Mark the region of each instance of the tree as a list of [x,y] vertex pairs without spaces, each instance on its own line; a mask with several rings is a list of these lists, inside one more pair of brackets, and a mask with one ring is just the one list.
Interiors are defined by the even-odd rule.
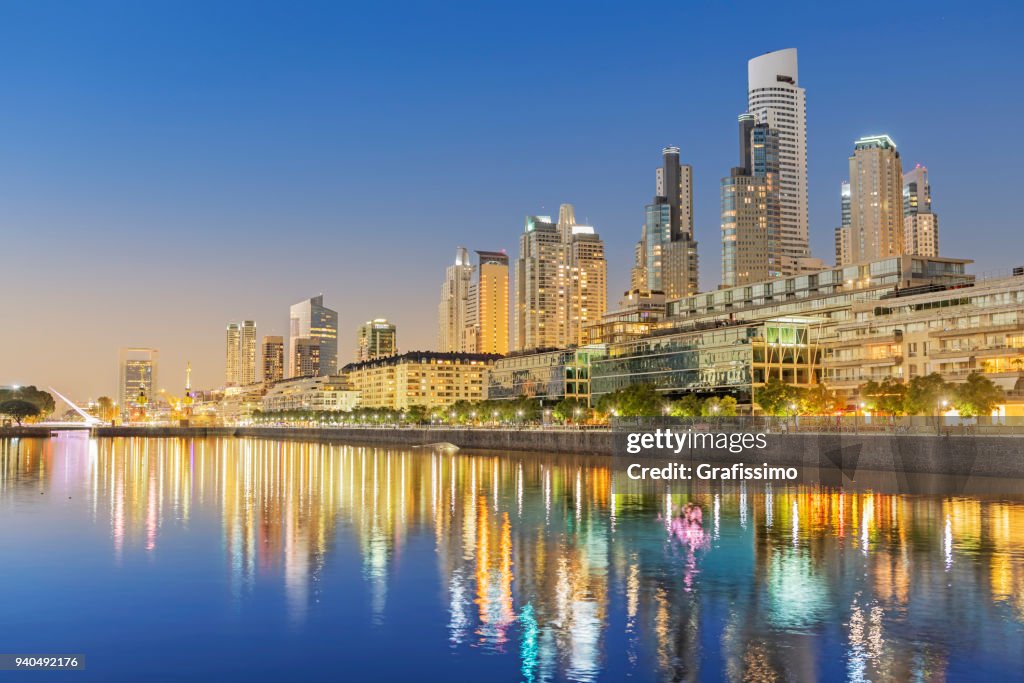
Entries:
[[989,416],[996,405],[1004,399],[1004,394],[1003,390],[982,374],[977,372],[972,372],[963,384],[956,387],[953,403],[961,416],[968,417]]
[[428,421],[428,414],[425,406],[419,405],[412,405],[405,410],[404,417],[405,421],[411,424],[422,424]]
[[771,377],[763,386],[758,388],[754,394],[755,400],[764,412],[770,415],[781,416],[792,413],[792,406],[799,404],[802,392],[799,387],[787,384],[776,377]]
[[40,390],[31,385],[8,389],[0,389],[0,403],[12,400],[20,400],[29,402],[35,405],[40,409],[36,416],[46,417],[53,413],[55,409],[55,402],[53,396],[48,392]]
[[713,397],[706,399],[701,406],[701,415],[712,417],[734,417],[737,413],[737,402],[735,398],[731,396],[726,396],[721,398]]
[[19,399],[10,399],[0,403],[0,414],[7,415],[15,420],[20,428],[22,421],[27,418],[39,416],[42,412],[38,405],[30,401]]
[[938,413],[942,401],[951,401],[954,395],[954,388],[944,380],[941,374],[934,372],[927,375],[919,376],[911,379],[907,387],[905,409],[907,413],[915,415],[932,415]]
[[634,384],[601,397],[598,404],[598,409],[603,413],[629,417],[651,417],[661,415],[663,408],[663,399],[652,384]]
[[695,417],[700,416],[701,412],[702,404],[699,398],[694,394],[686,394],[683,398],[672,403],[670,409],[670,414],[675,417]]
[[824,384],[819,383],[803,392],[801,410],[804,414],[816,416],[830,415],[841,409],[841,405],[834,391],[829,390]]
[[107,396],[100,396],[97,400],[94,412],[98,418],[104,421],[108,421],[113,420],[116,416],[116,407],[112,399]]
[[585,402],[571,398],[564,398],[553,407],[553,414],[556,419],[563,422],[580,422],[585,420],[589,412],[589,409]]
[[868,405],[871,409],[880,414],[897,415],[907,412],[907,397],[908,387],[894,377],[886,377],[880,382],[870,380],[859,388],[859,394],[865,398]]

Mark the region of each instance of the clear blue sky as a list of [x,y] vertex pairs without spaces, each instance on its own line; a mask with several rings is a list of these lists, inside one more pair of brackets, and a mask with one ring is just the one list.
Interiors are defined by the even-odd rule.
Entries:
[[720,271],[718,180],[736,163],[735,116],[745,108],[746,61],[764,51],[797,46],[808,105],[811,233],[813,254],[832,261],[832,230],[839,220],[838,191],[855,137],[882,131],[894,136],[906,164],[929,166],[944,255],[974,257],[978,273],[1024,263],[1017,166],[1023,157],[1022,11],[1015,3],[779,3],[533,3],[52,2],[29,0],[0,4],[0,248],[4,286],[0,292],[0,382],[52,384],[81,398],[114,391],[117,346],[146,345],[162,349],[161,386],[180,390],[185,359],[191,359],[199,386],[221,383],[225,323],[255,318],[259,334],[286,333],[288,304],[320,292],[341,314],[341,362],[351,357],[357,323],[374,316],[394,320],[403,350],[433,346],[439,281],[457,246],[515,251],[524,216],[575,203],[577,216],[595,224],[608,248],[611,300],[627,287],[632,253],[663,145],[675,144],[693,167],[702,286],[715,287]]

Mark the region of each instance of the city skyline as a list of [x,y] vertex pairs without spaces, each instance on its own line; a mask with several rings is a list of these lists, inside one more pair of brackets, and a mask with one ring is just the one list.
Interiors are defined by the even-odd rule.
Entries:
[[[417,197],[417,216],[448,223],[447,233],[419,224],[425,235],[399,230],[402,248],[387,251],[395,276],[370,297],[361,285],[379,265],[393,223],[361,223],[378,195],[363,196],[362,184],[317,155],[304,159],[314,138],[295,132],[295,117],[308,116],[334,152],[356,144],[339,128],[302,109],[311,96],[304,86],[349,77],[323,36],[290,61],[273,51],[252,52],[254,37],[309,27],[300,19],[274,30],[269,16],[249,16],[234,44],[246,48],[237,59],[201,50],[167,86],[168,114],[156,112],[157,98],[136,81],[138,65],[114,74],[73,131],[40,138],[30,117],[52,97],[77,97],[84,73],[62,60],[80,39],[73,22],[90,23],[76,8],[60,19],[22,14],[6,23],[13,34],[28,21],[46,24],[69,44],[51,58],[59,61],[48,91],[25,99],[3,115],[12,139],[45,139],[46,143],[14,144],[8,159],[5,242],[18,261],[10,267],[16,280],[27,281],[34,262],[45,280],[31,298],[4,294],[3,322],[19,332],[0,342],[0,383],[51,384],[74,397],[114,395],[113,372],[119,347],[140,346],[161,349],[160,389],[183,386],[185,361],[193,362],[193,385],[212,388],[223,375],[224,321],[253,318],[262,334],[288,336],[284,307],[321,290],[338,311],[343,358],[348,335],[364,320],[385,316],[403,328],[404,349],[429,349],[436,334],[436,276],[457,244],[481,244],[513,254],[523,215],[555,212],[559,200],[586,209],[580,221],[597,225],[607,248],[609,301],[628,288],[633,249],[650,193],[649,169],[656,150],[674,144],[694,170],[695,236],[701,246],[701,290],[713,289],[720,271],[718,182],[735,163],[735,114],[746,106],[746,62],[764,52],[795,46],[800,52],[800,86],[807,89],[811,254],[831,264],[833,232],[840,212],[837,192],[854,139],[885,132],[897,142],[907,169],[921,163],[937,174],[937,212],[942,214],[942,255],[976,259],[978,272],[1017,266],[1014,251],[998,248],[993,213],[1007,211],[1012,192],[972,177],[989,158],[989,112],[1013,110],[1019,96],[961,79],[984,63],[993,84],[1008,67],[998,38],[980,33],[994,29],[972,15],[909,21],[893,13],[901,36],[956,34],[954,56],[936,50],[919,74],[921,88],[956,88],[961,98],[982,98],[987,107],[924,112],[895,96],[905,88],[897,76],[879,80],[873,55],[850,66],[829,45],[855,28],[836,25],[837,15],[807,7],[781,13],[807,15],[800,31],[783,28],[784,16],[741,50],[699,39],[671,58],[670,68],[682,73],[698,59],[706,67],[699,107],[682,94],[667,103],[674,115],[653,123],[637,115],[611,128],[650,77],[618,48],[589,57],[596,71],[622,63],[604,82],[568,86],[573,96],[593,95],[611,106],[579,120],[580,108],[551,102],[547,116],[514,121],[504,114],[455,130],[441,125],[439,140],[425,141],[447,110],[416,89],[427,112],[393,137],[370,135],[375,154],[354,150],[367,180],[386,187],[388,157],[399,147],[423,143],[408,173],[423,173],[432,151],[444,147],[458,156],[495,143],[502,175],[483,183],[444,164],[426,183],[433,200]],[[570,57],[551,57],[554,78],[534,70],[538,61],[507,65],[503,82],[468,99],[475,112],[497,114],[502,102],[538,88],[545,92],[582,65]],[[270,63],[309,65],[324,50],[331,57],[286,93],[295,103],[269,107],[247,69]],[[238,174],[233,160],[256,134],[278,138],[263,150],[287,172]],[[56,67],[25,47],[24,37],[13,39],[16,88],[25,88],[34,69]],[[170,69],[162,55],[123,35],[115,47],[141,52],[141,65]],[[583,18],[578,30],[608,35],[623,17],[597,13]],[[372,103],[385,105],[384,122],[398,121],[391,99],[363,81],[351,82]],[[304,229],[325,248],[304,251],[283,249],[287,236]],[[584,164],[539,170],[528,158],[571,154]],[[48,339],[63,339],[65,326],[75,329],[76,353],[59,354]],[[227,114],[249,102],[254,107],[236,131],[223,128]],[[169,43],[182,45],[188,27],[173,16],[166,17]],[[676,14],[710,26],[722,13],[674,10]],[[499,57],[512,49],[513,37],[497,31],[489,37]],[[374,53],[370,69],[377,77],[395,67]],[[129,13],[107,30],[128,29],[143,17]],[[199,66],[219,66],[209,79],[191,83]],[[432,58],[459,64],[466,46]],[[962,144],[945,135],[950,126],[971,130]],[[114,46],[109,53],[86,52],[85,63],[118,57]],[[91,285],[81,307],[68,304],[84,283]],[[625,35],[639,33],[639,18],[625,18]],[[140,134],[151,140],[138,154],[128,150]],[[133,124],[115,133],[101,117],[112,112],[117,125]],[[152,141],[155,127],[180,149]],[[212,17],[211,32],[238,16]],[[252,194],[274,187],[273,205]],[[314,198],[297,223],[289,213]],[[361,106],[349,124],[370,120]],[[526,19],[508,17],[512,35]],[[103,173],[94,176],[82,164],[87,159]],[[32,311],[61,311],[54,321]],[[234,258],[220,248],[223,241],[233,242]],[[164,177],[173,182],[156,192],[154,183]],[[1011,157],[1018,140],[1000,145]],[[187,117],[193,104],[206,119]],[[218,145],[198,144],[221,134]],[[537,135],[521,152],[512,148]],[[183,173],[200,176],[182,185]]]

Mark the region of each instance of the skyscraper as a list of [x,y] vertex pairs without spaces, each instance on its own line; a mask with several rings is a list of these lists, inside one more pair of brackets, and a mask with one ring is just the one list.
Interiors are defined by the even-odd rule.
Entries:
[[748,111],[758,123],[766,124],[779,135],[779,187],[781,252],[783,257],[782,275],[791,275],[803,270],[804,259],[810,256],[807,175],[806,107],[805,90],[798,85],[797,49],[789,48],[762,55],[748,61]]
[[292,340],[292,354],[291,362],[293,370],[292,377],[309,377],[322,376],[322,370],[323,366],[321,352],[321,344],[319,338],[299,337]]
[[593,226],[577,225],[573,220],[570,240],[568,244],[568,264],[569,272],[567,312],[568,322],[566,345],[585,345],[588,340],[585,330],[589,326],[600,322],[607,309],[607,267],[603,242],[596,233]]
[[469,295],[474,267],[470,261],[468,250],[458,246],[454,265],[448,266],[441,290],[441,297],[438,310],[438,351],[443,352],[459,352],[464,351],[466,331],[468,324]]
[[841,186],[841,222],[840,227],[835,229],[835,265],[840,266],[850,262],[851,218],[851,190],[849,181],[842,181]]
[[781,237],[779,172],[780,164],[780,135],[766,123],[753,124],[750,114],[741,114],[738,119],[740,136],[741,166],[732,169],[729,177],[722,178],[721,185],[722,277],[722,286],[729,287],[761,281],[782,276],[785,259]]
[[358,328],[357,339],[356,361],[360,362],[393,356],[398,353],[397,338],[397,327],[385,319],[379,318],[365,323]]
[[515,349],[520,350],[543,348],[560,348],[584,342],[583,329],[588,325],[599,321],[607,306],[606,264],[603,244],[593,227],[576,223],[573,206],[565,203],[560,207],[558,223],[553,223],[549,216],[529,216],[520,239],[520,249],[515,271]]
[[515,271],[515,304],[514,345],[517,350],[558,347],[560,341],[565,339],[564,324],[564,299],[566,288],[564,267],[565,261],[564,246],[556,224],[547,216],[529,216],[526,220],[524,231],[520,237],[520,246]]
[[284,378],[284,341],[282,336],[264,336],[262,344],[262,381],[269,383],[276,382]]
[[123,418],[127,419],[143,397],[146,402],[152,402],[157,385],[159,352],[155,349],[149,348],[126,347],[119,350],[118,369],[118,408]]
[[245,321],[241,324],[230,323],[226,329],[225,386],[247,386],[256,382],[256,328],[253,321]]
[[332,375],[337,373],[337,336],[338,316],[337,312],[323,306],[323,295],[319,295],[291,306],[290,311],[290,328],[289,343],[292,350],[290,356],[289,377],[298,377],[295,361],[296,340],[300,338],[316,339],[319,346],[319,375]]
[[467,326],[463,351],[468,353],[507,354],[509,350],[509,258],[504,252],[484,251],[476,251],[477,260],[467,302]]
[[919,164],[903,175],[904,252],[909,254],[923,256],[935,257],[939,255],[938,215],[932,211],[932,200],[927,168]]
[[225,360],[225,386],[236,386],[239,384],[240,364],[240,342],[241,334],[240,325],[236,323],[229,323],[226,329]]
[[859,263],[878,260],[903,253],[903,176],[900,155],[893,140],[887,135],[866,136],[855,142],[854,154],[849,158],[850,182],[850,209],[851,213],[848,245],[849,261],[844,263]]
[[663,164],[656,170],[655,197],[645,208],[645,220],[635,254],[636,260],[631,277],[631,287],[648,291],[665,291],[667,298],[679,298],[698,292],[698,270],[697,247],[693,231],[692,169],[690,165],[679,164],[679,147],[665,147],[663,151]]

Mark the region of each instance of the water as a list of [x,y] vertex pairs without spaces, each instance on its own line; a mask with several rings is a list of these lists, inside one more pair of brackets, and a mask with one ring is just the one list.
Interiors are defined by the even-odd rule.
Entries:
[[85,654],[88,670],[26,675],[54,680],[359,680],[531,681],[798,680],[1019,680],[1024,670],[1024,505],[1020,500],[903,496],[816,490],[806,487],[703,486],[670,498],[614,496],[608,459],[561,456],[473,454],[249,440],[108,439],[66,434],[52,440],[0,440],[0,652]]

